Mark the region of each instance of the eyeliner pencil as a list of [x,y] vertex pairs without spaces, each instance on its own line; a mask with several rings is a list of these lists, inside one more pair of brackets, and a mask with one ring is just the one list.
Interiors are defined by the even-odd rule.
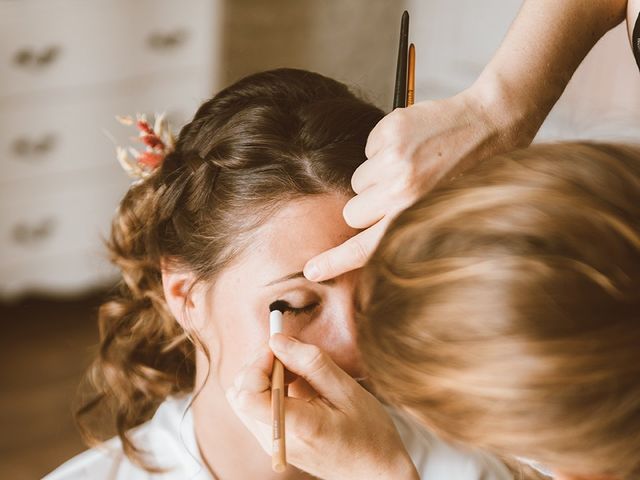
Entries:
[[[272,469],[276,472],[283,472],[287,468],[285,433],[285,395],[286,389],[284,383],[284,367],[282,363],[278,358],[274,358],[271,384],[272,432]],[[283,313],[287,308],[285,303],[281,301],[275,301],[269,307],[270,311],[269,322],[270,336],[283,332]]]
[[284,367],[280,360],[276,358],[274,361],[272,375],[272,389],[271,393],[272,411],[272,467],[275,472],[282,472],[286,469],[287,463],[286,459],[285,430],[284,421],[285,417],[284,406]]
[[409,47],[408,72],[407,102],[407,106],[413,105],[415,100],[415,47],[412,42]]
[[397,64],[393,108],[397,108],[406,107],[407,79],[407,57],[408,43],[409,15],[406,9],[402,15],[398,55]]

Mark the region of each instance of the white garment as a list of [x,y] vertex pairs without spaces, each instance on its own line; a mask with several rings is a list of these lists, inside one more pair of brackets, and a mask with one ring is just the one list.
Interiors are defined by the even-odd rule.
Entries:
[[[213,480],[201,460],[196,442],[192,414],[188,407],[191,396],[171,397],[162,403],[151,420],[131,431],[134,444],[148,451],[155,465],[172,468],[168,473],[150,473],[130,462],[122,450],[119,438],[113,438],[102,445],[79,454],[48,475],[43,480]],[[505,467],[496,460],[478,452],[465,452],[448,445],[397,412],[388,409],[408,451],[423,479],[434,480],[505,480],[513,478]]]

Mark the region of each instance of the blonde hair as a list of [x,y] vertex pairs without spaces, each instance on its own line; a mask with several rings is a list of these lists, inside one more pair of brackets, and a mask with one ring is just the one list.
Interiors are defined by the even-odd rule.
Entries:
[[623,145],[575,143],[535,146],[487,160],[468,173],[415,203],[394,221],[363,273],[360,292],[359,341],[362,357],[375,388],[391,403],[401,406],[446,438],[484,448],[505,458],[526,457],[563,472],[612,475],[622,479],[640,476],[640,149]]

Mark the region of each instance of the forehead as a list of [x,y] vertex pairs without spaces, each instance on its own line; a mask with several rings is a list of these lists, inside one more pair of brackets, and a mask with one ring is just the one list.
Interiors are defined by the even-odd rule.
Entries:
[[254,242],[244,253],[236,266],[237,268],[253,270],[252,275],[256,280],[266,283],[277,277],[300,271],[308,260],[318,254],[340,244],[358,232],[345,223],[342,212],[348,198],[338,194],[325,194],[304,197],[287,202],[254,233]]

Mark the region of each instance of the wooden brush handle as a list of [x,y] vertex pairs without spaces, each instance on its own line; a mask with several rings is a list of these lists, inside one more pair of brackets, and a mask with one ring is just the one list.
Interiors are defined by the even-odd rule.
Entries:
[[278,359],[274,359],[272,378],[272,393],[271,397],[272,409],[272,469],[276,472],[283,472],[286,468],[285,423],[284,396],[285,391],[284,382],[284,369],[283,365]]

